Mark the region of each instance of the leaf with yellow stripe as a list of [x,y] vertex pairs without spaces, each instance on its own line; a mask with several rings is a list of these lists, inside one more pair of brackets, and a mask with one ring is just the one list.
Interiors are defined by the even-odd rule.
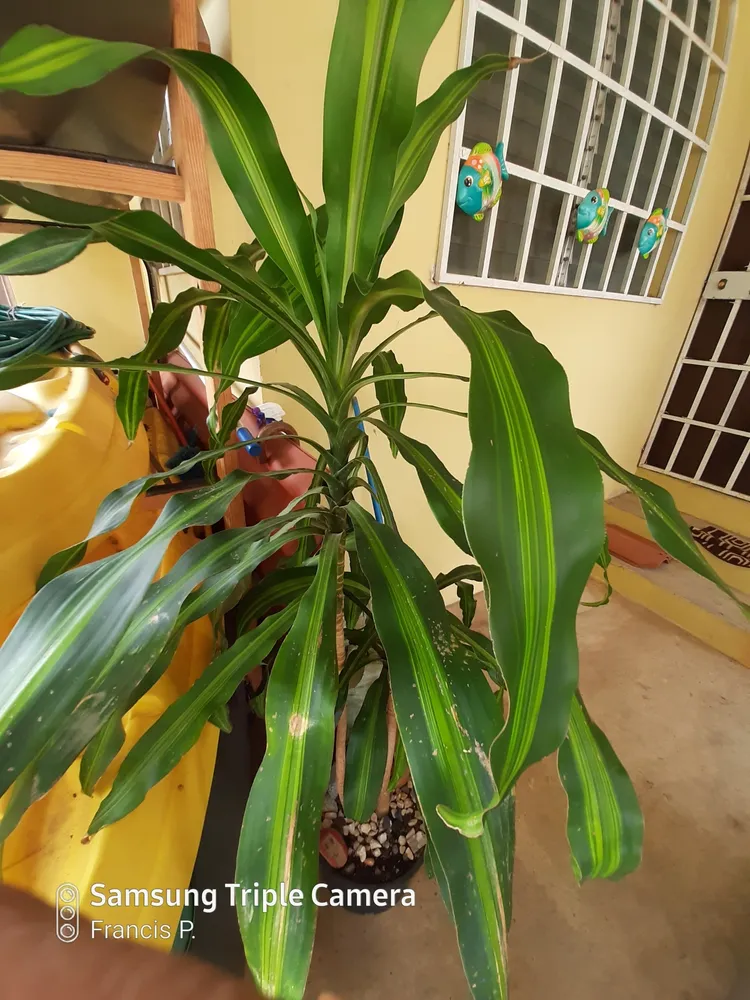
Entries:
[[418,81],[425,55],[451,7],[453,0],[341,0],[333,36],[325,94],[323,180],[328,217],[326,252],[330,297],[334,307],[343,301],[351,274],[367,278],[377,257],[386,220],[399,148],[410,128],[414,116]]
[[0,90],[12,89],[31,94],[55,94],[94,83],[115,69],[140,56],[158,59],[173,68],[197,105],[216,160],[245,217],[268,254],[302,292],[320,328],[324,314],[322,292],[315,271],[315,247],[311,223],[281,151],[270,118],[252,87],[232,64],[211,53],[174,49],[160,51],[140,44],[115,42],[70,35],[47,26],[30,25],[17,32],[0,50]]
[[471,648],[457,641],[452,631],[451,617],[427,568],[389,526],[377,523],[360,507],[352,502],[347,509],[354,525],[358,559],[371,587],[373,618],[387,657],[396,718],[429,838],[431,857],[441,867],[443,895],[455,919],[462,961],[475,999],[496,1000],[507,998],[507,932],[513,845],[507,829],[507,805],[499,804],[489,759],[490,746],[503,726],[502,711]]
[[444,129],[459,116],[468,97],[479,83],[498,72],[512,70],[520,60],[506,55],[492,53],[483,56],[467,67],[451,74],[431,96],[417,106],[413,123],[399,150],[398,159],[387,217],[389,222],[423,182]]
[[632,782],[604,733],[590,718],[578,692],[572,702],[568,735],[557,752],[558,772],[568,798],[567,832],[574,870],[578,879],[599,878],[617,879],[633,871],[640,863],[643,845],[643,817]]
[[[242,825],[237,858],[236,883],[250,891],[237,908],[246,958],[261,995],[302,1000],[311,957],[316,917],[312,891],[318,879],[318,851],[321,809],[330,774],[334,735],[334,714],[337,686],[335,639],[337,565],[342,536],[330,534],[321,546],[315,578],[301,601],[296,618],[275,659],[267,691],[265,709],[267,749],[250,792]],[[256,885],[278,889],[282,884],[301,893],[300,905],[264,907],[253,902],[253,891]]]
[[507,724],[492,749],[491,758],[500,796],[504,796],[525,767],[558,748],[567,731],[571,700],[578,681],[578,652],[575,627],[578,604],[604,539],[602,484],[596,465],[580,442],[572,422],[566,375],[552,355],[508,312],[478,314],[466,309],[443,288],[424,296],[464,342],[470,353],[469,421],[472,451],[463,493],[463,516],[470,547],[484,574],[491,637],[506,685],[509,704]]

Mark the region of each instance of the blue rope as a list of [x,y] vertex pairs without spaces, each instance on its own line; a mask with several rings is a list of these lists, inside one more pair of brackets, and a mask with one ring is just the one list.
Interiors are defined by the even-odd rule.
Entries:
[[33,354],[48,354],[62,349],[77,341],[94,336],[94,330],[60,310],[50,307],[8,307],[0,304],[0,367],[8,367]]

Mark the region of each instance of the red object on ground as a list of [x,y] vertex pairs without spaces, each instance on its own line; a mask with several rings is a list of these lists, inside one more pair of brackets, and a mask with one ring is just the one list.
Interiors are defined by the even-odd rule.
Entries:
[[630,564],[642,568],[656,568],[669,561],[669,555],[653,541],[645,538],[616,524],[606,523],[606,529],[610,554],[617,557]]
[[348,849],[345,841],[340,832],[333,828],[325,828],[320,830],[319,847],[319,852],[331,867],[338,869],[344,867],[348,859]]

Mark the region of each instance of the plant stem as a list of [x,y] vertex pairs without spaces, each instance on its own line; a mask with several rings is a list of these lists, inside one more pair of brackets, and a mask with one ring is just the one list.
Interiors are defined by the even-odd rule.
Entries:
[[[345,625],[344,606],[345,547],[342,534],[342,542],[339,548],[337,565],[336,598],[336,652],[337,672],[341,674],[345,661],[345,646],[344,629]],[[335,741],[335,775],[337,791],[343,808],[346,761],[347,707],[345,702],[336,728]]]
[[387,753],[385,769],[376,809],[378,816],[385,816],[389,809],[390,799],[389,786],[393,767],[397,734],[398,731],[392,693],[389,693],[386,711],[387,731]]

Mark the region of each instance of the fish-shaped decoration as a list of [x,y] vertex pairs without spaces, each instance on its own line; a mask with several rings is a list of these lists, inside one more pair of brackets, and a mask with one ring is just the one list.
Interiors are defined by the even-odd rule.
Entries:
[[499,142],[494,151],[489,143],[481,142],[474,146],[461,169],[459,175],[456,202],[459,208],[477,221],[482,221],[485,212],[496,204],[502,194],[502,184],[509,176],[504,157],[504,144]]
[[660,208],[656,208],[644,223],[641,229],[638,242],[638,249],[643,258],[647,259],[658,242],[663,236],[666,229],[668,212]]
[[600,188],[588,192],[584,199],[578,207],[576,219],[576,234],[579,242],[588,243],[595,243],[601,235],[606,235],[609,218],[613,210],[608,205],[610,196],[607,188]]

